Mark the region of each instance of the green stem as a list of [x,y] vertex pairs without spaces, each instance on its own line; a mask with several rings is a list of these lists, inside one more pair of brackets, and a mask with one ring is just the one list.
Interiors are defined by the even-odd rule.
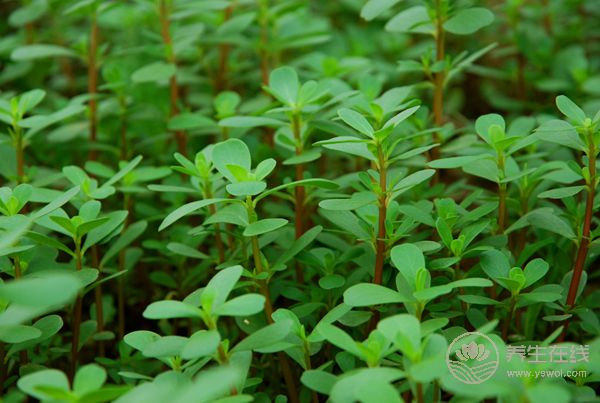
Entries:
[[374,284],[382,284],[383,269],[386,252],[386,232],[385,223],[387,212],[387,204],[388,200],[387,189],[387,162],[381,145],[378,144],[377,149],[378,159],[379,183],[380,191],[378,201],[378,228],[377,237],[375,243],[376,255],[374,275]]
[[[434,122],[437,127],[441,127],[444,121],[443,116],[444,80],[445,82],[445,68],[434,74],[434,97],[433,104]],[[436,16],[436,28],[435,32],[436,54],[436,62],[443,61],[445,58],[445,31],[443,25],[444,21],[442,17],[441,0],[435,0]],[[431,158],[436,160],[439,156],[439,150],[437,147],[432,149]],[[434,132],[434,142],[438,143],[442,140],[439,132]]]
[[587,154],[589,166],[589,182],[587,185],[587,194],[582,234],[573,268],[573,273],[566,302],[567,306],[573,307],[576,301],[579,285],[583,271],[589,248],[590,240],[591,225],[594,212],[593,209],[596,187],[597,176],[596,167],[596,150],[592,130],[588,128],[588,147]]
[[24,171],[25,167],[24,158],[24,146],[23,135],[21,127],[14,123],[12,129],[13,140],[14,144],[16,157],[16,168],[17,176],[16,181],[18,185],[24,182]]
[[[72,340],[71,345],[71,361],[70,376],[71,382],[73,381],[77,368],[79,349],[80,328],[82,317],[82,298],[81,294],[78,294],[75,303],[73,318]],[[83,258],[81,251],[81,240],[76,238],[75,243],[76,248],[75,252],[76,270],[81,272],[82,268]]]
[[92,19],[90,27],[90,41],[88,55],[88,92],[90,96],[89,107],[89,137],[91,149],[90,152],[89,159],[93,161],[96,159],[96,151],[95,144],[97,140],[97,102],[96,98],[97,88],[97,79],[98,73],[97,62],[98,32],[98,28],[96,11],[94,11],[92,15]]
[[508,312],[504,322],[502,333],[502,336],[503,340],[507,341],[508,339],[508,335],[514,312],[517,300],[516,297],[512,296],[511,295],[511,299],[510,299]]
[[[306,339],[303,342],[304,358],[306,370],[311,370],[312,368],[309,345]],[[313,390],[312,392],[311,390],[311,398],[313,402],[314,403],[319,403],[319,401],[317,393]]]
[[[170,0],[160,0],[159,9],[159,14],[161,25],[161,32],[166,52],[166,56],[167,62],[175,66],[178,64],[174,53],[172,39],[170,33]],[[170,118],[179,114],[179,89],[176,76],[175,74],[171,76],[169,83],[170,85]],[[179,130],[174,132],[175,139],[178,147],[178,152],[183,155],[187,155],[187,134],[183,131]]]
[[[288,392],[288,397],[292,403],[299,403],[297,391],[289,361],[284,353],[278,352],[277,354],[281,367]],[[273,307],[267,280],[257,280],[260,291],[265,298],[265,313],[268,324],[275,323],[272,317],[273,311]],[[257,236],[250,237],[254,260],[255,268],[255,274],[259,274],[265,272]],[[246,206],[248,214],[249,223],[257,222],[257,216],[254,207],[253,201],[251,197],[247,195],[246,202]]]
[[416,386],[417,402],[420,403],[424,403],[423,388],[423,387],[422,383],[417,383]]
[[[498,184],[498,196],[499,200],[498,213],[498,233],[503,234],[506,227],[507,209],[506,203],[507,191],[507,187],[506,183],[500,182]],[[497,161],[499,170],[502,176],[500,180],[504,179],[505,175],[505,157],[503,151],[498,151],[498,156]]]
[[[303,220],[304,222],[304,207],[306,195],[304,186],[296,186],[294,190],[295,192],[295,238],[298,239],[303,235],[304,231]],[[301,117],[299,112],[294,112],[292,116],[292,130],[296,146],[295,155],[301,155],[303,151],[303,143],[301,129]],[[304,275],[301,265],[296,261],[296,279],[300,284],[304,283]],[[302,180],[304,176],[304,164],[298,164],[295,166],[296,174],[296,180]]]
[[[104,331],[104,321],[103,298],[102,285],[100,282],[94,289],[96,309],[97,332],[100,333]],[[92,257],[92,266],[97,269],[99,274],[98,281],[102,280],[102,273],[101,268],[99,262],[99,255],[98,246],[94,245],[91,249]],[[105,356],[105,346],[103,341],[99,339],[98,344],[98,354],[101,358]]]

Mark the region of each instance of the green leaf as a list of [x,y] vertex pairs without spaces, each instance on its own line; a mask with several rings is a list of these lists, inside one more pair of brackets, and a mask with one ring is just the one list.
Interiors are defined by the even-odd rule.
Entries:
[[490,280],[482,278],[465,278],[448,283],[447,285],[453,288],[474,287],[489,287],[493,285],[493,284]]
[[159,335],[150,331],[140,330],[129,333],[124,336],[124,342],[130,346],[136,349],[141,351],[148,345],[159,339],[160,337]]
[[110,247],[106,252],[102,258],[101,263],[102,267],[122,250],[130,244],[142,234],[146,230],[147,226],[147,221],[139,221],[130,225],[124,230],[120,236]]
[[218,331],[214,330],[201,330],[194,333],[189,339],[187,343],[182,350],[181,354],[183,359],[188,360],[212,355],[216,351],[221,339]]
[[83,253],[90,247],[110,237],[118,227],[122,225],[126,218],[128,213],[127,211],[114,211],[107,215],[108,220],[100,226],[90,231],[87,236],[82,250]]
[[208,199],[192,202],[184,205],[172,212],[164,219],[159,227],[159,231],[163,230],[177,221],[183,217],[188,215],[204,207],[217,203],[222,202],[227,202],[231,200],[224,198],[217,198],[215,199]]
[[147,357],[158,358],[164,358],[180,356],[183,349],[187,343],[188,339],[181,336],[164,336],[146,345],[142,350],[142,354]]
[[47,307],[64,305],[74,299],[81,286],[80,282],[75,275],[64,271],[53,271],[38,272],[20,279],[0,284],[0,298],[15,304],[37,307]]
[[533,211],[527,214],[527,220],[532,226],[544,229],[551,232],[558,234],[572,240],[577,239],[577,236],[569,224],[561,218],[557,216],[553,210],[549,208],[541,208]]
[[424,6],[414,6],[401,12],[392,18],[385,26],[385,30],[391,32],[405,32],[428,33],[433,32],[433,26],[427,10]]
[[338,378],[331,391],[329,399],[333,402],[353,402],[376,403],[382,402],[389,403],[401,403],[403,401],[396,387],[391,384],[404,377],[404,372],[396,368],[376,367],[374,368],[361,368],[343,375]]
[[360,15],[364,20],[370,21],[388,10],[393,6],[401,0],[370,0],[362,7]]
[[356,307],[366,307],[375,305],[397,303],[401,303],[406,302],[406,298],[402,294],[381,285],[366,283],[361,283],[348,288],[344,293],[344,303],[349,306]]
[[492,12],[485,8],[476,7],[474,8],[468,8],[459,11],[445,22],[443,26],[445,30],[451,33],[461,35],[469,35],[490,24],[494,21],[494,16]]
[[260,220],[248,225],[244,230],[243,235],[249,237],[261,235],[270,232],[274,231],[284,226],[288,223],[288,220],[279,218],[272,218]]
[[152,63],[137,70],[132,74],[131,78],[134,83],[141,83],[156,82],[167,81],[174,75],[176,71],[176,67],[175,65],[159,61]]
[[586,146],[580,138],[575,128],[568,122],[561,120],[551,120],[543,123],[535,132],[540,139],[572,148],[581,151],[586,151]]
[[105,382],[107,377],[106,371],[103,368],[96,364],[89,364],[80,368],[76,373],[73,384],[73,391],[78,394],[81,395],[100,389]]
[[475,127],[477,134],[487,143],[491,145],[493,142],[490,133],[490,129],[494,126],[499,126],[504,133],[506,127],[504,119],[501,115],[497,114],[487,114],[482,116],[481,116],[476,120]]
[[298,76],[296,72],[292,67],[284,66],[275,69],[270,73],[269,80],[269,89],[272,95],[282,103],[288,106],[294,106],[297,100],[300,87]]
[[57,315],[48,315],[36,321],[33,325],[34,328],[40,331],[40,336],[24,342],[12,345],[7,355],[10,356],[19,351],[29,348],[46,340],[55,335],[62,328],[63,324],[62,318]]
[[509,273],[510,268],[510,264],[507,257],[499,251],[495,250],[491,250],[483,253],[480,259],[480,264],[483,270],[490,278],[495,279],[502,277],[507,277]]
[[374,204],[377,200],[377,196],[372,192],[355,192],[350,198],[342,199],[336,199],[324,200],[318,203],[320,207],[326,210],[335,210],[342,211],[355,210],[362,207],[370,204]]
[[59,196],[55,198],[48,204],[38,211],[31,214],[31,219],[39,219],[48,214],[54,211],[64,205],[80,192],[80,186],[76,186],[63,193]]
[[422,301],[430,301],[442,295],[448,294],[448,293],[452,292],[452,287],[449,285],[441,285],[427,288],[414,292],[413,295],[417,300]]
[[226,188],[227,192],[233,196],[239,196],[243,197],[256,195],[262,192],[266,189],[266,182],[260,181],[243,181],[245,182],[232,183],[227,185]]
[[300,379],[303,384],[310,389],[325,395],[329,395],[331,390],[337,379],[337,377],[331,373],[320,370],[308,370],[304,371]]
[[347,154],[354,155],[373,161],[377,160],[366,144],[370,141],[349,136],[340,136],[331,139],[315,143],[315,145],[319,145],[325,148],[343,152]]
[[88,403],[95,403],[112,402],[122,395],[129,391],[133,387],[128,385],[121,385],[119,386],[109,386],[103,387],[99,389],[85,394],[86,395],[81,396],[80,401]]
[[216,144],[212,150],[212,161],[218,171],[231,182],[234,183],[238,181],[228,167],[230,165],[236,165],[244,169],[249,172],[251,169],[251,157],[249,149],[244,142],[238,139],[229,139],[229,140]]
[[327,323],[319,323],[316,328],[316,331],[325,339],[331,343],[339,348],[352,354],[362,359],[364,356],[361,350],[358,346],[358,343],[353,340],[347,333],[337,327]]
[[483,178],[493,182],[498,183],[499,182],[498,169],[496,162],[490,159],[479,159],[468,163],[462,168],[465,172],[475,176]]
[[393,247],[391,251],[391,261],[412,288],[414,291],[416,288],[416,283],[417,271],[422,268],[425,268],[425,260],[422,252],[415,244],[404,244]]
[[176,254],[196,259],[209,259],[211,258],[207,255],[190,246],[181,243],[175,242],[171,242],[167,245],[167,249]]
[[211,278],[206,287],[206,289],[213,289],[217,290],[217,294],[215,297],[215,305],[218,306],[225,302],[235,285],[242,275],[243,269],[240,265],[235,265],[219,271],[216,275]]
[[359,132],[373,139],[375,131],[371,125],[364,116],[357,112],[353,110],[347,108],[343,108],[338,111],[338,116],[347,124]]
[[538,196],[539,198],[543,198],[560,199],[573,196],[579,193],[586,188],[584,186],[572,186],[570,187],[566,187],[548,190],[540,193]]
[[34,0],[29,3],[26,3],[21,7],[11,13],[8,19],[9,24],[14,27],[22,27],[37,20],[43,16],[48,9],[48,4],[47,0]]
[[12,325],[10,326],[0,326],[0,341],[6,343],[12,344],[25,342],[29,340],[35,339],[41,336],[42,332],[38,329],[34,327],[25,325]]
[[400,350],[403,353],[409,357],[414,357],[419,354],[421,346],[421,329],[419,321],[414,315],[406,314],[399,314],[383,319],[377,324],[377,328],[388,340],[396,345]]
[[282,126],[286,123],[283,121],[271,118],[258,116],[234,116],[232,117],[225,118],[219,121],[218,125],[222,127],[239,128],[269,127],[277,127]]
[[129,162],[124,166],[115,174],[108,180],[103,184],[102,188],[110,187],[118,182],[135,169],[143,159],[142,155],[138,155]]
[[231,299],[220,306],[213,312],[220,316],[249,316],[260,312],[263,310],[265,302],[265,297],[258,294],[247,294]]
[[411,116],[416,113],[416,112],[420,107],[420,105],[416,105],[418,106],[415,106],[400,112],[397,114],[392,118],[386,122],[383,128],[394,127],[398,126],[398,125]]
[[301,186],[305,187],[312,186],[332,190],[338,188],[339,186],[338,184],[332,181],[324,179],[314,178],[304,179],[283,184],[267,190],[268,191],[263,192],[255,198],[255,203],[272,194],[280,191],[286,189],[294,187]]
[[394,186],[392,198],[396,198],[401,194],[420,184],[424,182],[430,178],[435,174],[435,170],[431,169],[423,169],[425,170],[418,171],[411,174],[401,180]]
[[322,232],[323,228],[322,226],[315,226],[305,232],[302,236],[297,239],[288,247],[284,251],[273,265],[273,269],[284,265],[297,254],[308,247],[313,240]]
[[168,122],[167,127],[170,130],[187,130],[214,126],[215,123],[209,118],[202,115],[198,113],[184,113],[172,117]]
[[586,118],[586,116],[582,109],[567,97],[563,95],[561,95],[556,98],[556,104],[559,110],[566,116],[572,120],[579,125],[583,124]]
[[201,317],[201,311],[195,307],[180,301],[168,300],[160,301],[154,302],[147,306],[143,313],[143,317],[150,319],[160,319],[183,318],[196,318]]
[[480,159],[486,157],[482,155],[477,155],[475,156],[449,157],[449,158],[438,159],[427,163],[427,166],[438,169],[448,169],[459,168],[469,163]]
[[470,304],[485,305],[497,305],[501,303],[491,298],[486,297],[477,295],[458,295],[457,297],[461,300],[465,302]]
[[334,274],[330,274],[332,275],[327,275],[319,279],[319,286],[324,289],[328,290],[335,289],[341,287],[345,284],[345,278],[340,275]]
[[249,335],[237,344],[232,350],[232,352],[237,352],[251,350],[259,350],[259,349],[271,346],[283,340],[290,333],[292,321],[288,320],[285,320],[273,323],[256,331]]
[[530,286],[545,276],[549,269],[549,264],[540,258],[536,258],[528,263],[525,267],[524,272],[525,282],[522,288],[526,288]]
[[273,158],[269,158],[267,159],[262,161],[256,166],[255,171],[255,175],[257,180],[261,181],[269,175],[273,170],[276,166],[276,162]]
[[39,391],[38,387],[43,386],[50,386],[65,391],[69,391],[69,382],[65,374],[58,370],[54,369],[45,369],[23,376],[18,380],[17,384],[20,389],[27,394],[35,398],[43,401],[47,401],[47,394]]
[[45,98],[46,92],[40,89],[35,89],[22,94],[19,98],[19,110],[24,114],[32,110],[36,106]]
[[15,61],[25,61],[55,57],[75,57],[76,53],[67,48],[55,45],[43,44],[35,44],[33,45],[27,45],[16,48],[11,54],[11,59]]

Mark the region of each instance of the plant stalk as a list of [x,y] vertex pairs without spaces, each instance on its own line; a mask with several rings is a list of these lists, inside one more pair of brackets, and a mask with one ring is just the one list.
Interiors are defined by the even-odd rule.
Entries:
[[596,152],[592,130],[588,130],[588,138],[589,146],[587,154],[589,165],[589,182],[587,188],[587,194],[582,235],[573,268],[573,273],[566,301],[567,306],[572,307],[575,305],[578,290],[589,248],[590,240],[591,225],[594,212],[593,206],[596,188],[597,173],[596,170]]
[[260,6],[258,19],[260,27],[260,40],[259,49],[260,65],[261,77],[263,85],[268,85],[269,73],[270,68],[269,65],[269,56],[267,48],[269,37],[268,16],[269,0],[260,0],[259,6]]
[[[434,123],[436,127],[440,127],[444,124],[443,111],[444,85],[445,77],[445,68],[441,71],[434,73],[434,94],[433,105]],[[445,60],[445,31],[443,26],[443,22],[441,10],[441,0],[435,0],[436,14],[436,29],[435,33],[436,55],[436,61],[439,62]],[[439,158],[439,148],[435,147],[431,151],[431,158],[434,160]],[[440,133],[436,131],[434,134],[434,143],[440,143],[441,139]]]
[[376,254],[374,277],[373,283],[377,284],[382,284],[383,269],[386,253],[386,229],[385,224],[387,212],[387,163],[381,144],[377,146],[378,159],[379,181],[380,192],[378,200],[378,231],[375,244]]
[[509,304],[509,308],[503,326],[502,332],[502,336],[503,340],[508,341],[508,334],[510,329],[510,325],[512,321],[514,313],[517,300],[514,296],[511,296],[511,298]]
[[[294,188],[295,194],[295,238],[297,239],[301,237],[304,233],[303,223],[304,219],[304,207],[306,195],[304,186],[298,186]],[[301,129],[301,117],[299,112],[297,112],[292,114],[292,129],[296,146],[295,155],[301,155],[303,151],[303,143]],[[296,279],[300,284],[304,283],[304,274],[301,266],[296,260]],[[304,176],[304,164],[298,164],[295,166],[296,180],[302,180]]]
[[127,130],[127,118],[126,120],[127,108],[126,101],[124,96],[120,94],[119,98],[120,110],[120,158],[124,161],[128,159],[128,153]]
[[90,150],[89,159],[93,161],[96,160],[96,153],[95,144],[97,140],[97,101],[96,97],[97,93],[97,78],[98,74],[97,61],[98,34],[97,14],[95,10],[92,15],[92,20],[90,28],[90,41],[88,53],[88,93],[90,97],[89,104],[89,130]]
[[[168,0],[160,0],[160,5],[159,10],[161,25],[161,32],[166,51],[166,56],[167,62],[177,67],[177,63],[173,49],[172,39],[170,33],[169,9],[170,1]],[[179,95],[179,89],[177,81],[176,74],[173,74],[170,79],[170,118],[179,114],[179,109],[178,105],[180,96]],[[177,144],[178,152],[183,155],[187,155],[187,138],[186,133],[180,130],[174,131],[174,136]]]
[[[71,347],[71,366],[69,375],[72,383],[77,369],[79,350],[80,328],[82,317],[82,298],[81,294],[78,294],[75,303],[73,318],[72,340]],[[76,248],[75,252],[76,268],[77,272],[82,270],[82,265],[81,240],[76,239],[75,244]]]
[[[229,88],[228,69],[228,59],[231,48],[231,43],[223,43],[219,45],[219,64],[216,79],[215,86],[217,93],[225,90]],[[234,5],[233,4],[224,9],[223,23],[224,23],[231,19],[232,13],[233,13]]]
[[[288,393],[288,397],[292,403],[299,403],[297,391],[290,365],[286,355],[279,351],[277,354],[282,370]],[[265,313],[267,321],[270,324],[274,323],[272,318],[273,308],[267,280],[257,280],[260,290],[265,299]],[[260,248],[257,236],[250,236],[256,273],[262,273],[265,271],[262,262]],[[251,197],[249,195],[246,200],[246,205],[248,212],[249,221],[251,223],[256,221],[256,215]]]
[[[20,279],[22,276],[22,272],[20,258],[18,255],[15,255],[13,259],[15,274],[15,276],[14,274],[15,279]],[[20,358],[20,365],[23,366],[27,364],[28,359],[27,350],[21,350],[19,354]]]
[[24,182],[24,176],[25,178],[24,170],[25,166],[24,159],[24,153],[23,134],[21,128],[15,125],[14,129],[15,129],[15,137],[16,142],[15,146],[16,156],[17,181],[17,184],[20,184]]
[[[124,275],[122,275],[117,277],[117,299],[118,321],[118,334],[120,339],[123,339],[125,334],[125,286],[124,281],[125,283]],[[123,230],[124,232],[128,227],[131,219],[132,213],[131,199],[128,194],[124,194],[123,205],[124,203],[124,208],[128,213],[125,219]],[[126,258],[125,249],[123,249],[119,252],[118,263],[118,269],[121,273],[125,269],[126,263]]]
[[[96,312],[97,330],[99,333],[104,331],[104,321],[103,298],[102,285],[100,282],[94,289],[96,309],[95,310]],[[91,249],[92,257],[92,263],[93,267],[97,269],[99,273],[98,281],[100,281],[102,277],[102,274],[99,262],[99,253],[97,245],[93,245]],[[101,358],[105,356],[105,348],[104,341],[100,340],[98,342],[98,354]]]

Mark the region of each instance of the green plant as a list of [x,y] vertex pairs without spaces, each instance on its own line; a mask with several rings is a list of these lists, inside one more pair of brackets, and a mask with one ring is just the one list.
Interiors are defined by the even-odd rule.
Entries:
[[598,265],[600,253],[598,156],[600,149],[600,60],[596,45],[598,1],[503,2],[431,0],[306,1],[178,0],[97,1],[93,0],[29,0],[0,3],[0,174],[0,394],[5,402],[277,402],[406,402],[475,401],[568,403],[597,400],[600,348]]

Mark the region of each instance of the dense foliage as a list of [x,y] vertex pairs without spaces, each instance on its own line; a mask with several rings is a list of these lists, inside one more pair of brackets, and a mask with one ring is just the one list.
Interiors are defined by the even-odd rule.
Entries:
[[[600,292],[597,287],[600,250],[599,181],[596,162],[600,147],[600,2],[593,0],[488,1],[468,0],[114,0],[9,0],[0,3],[0,358],[1,401],[88,402],[394,402],[485,401],[554,403],[595,400],[600,376]],[[446,362],[448,346],[465,331],[484,333],[497,348],[500,364],[493,378],[467,386],[452,375]],[[539,347],[589,352],[585,359],[538,363],[527,360]],[[482,345],[471,344],[456,354],[463,359],[486,359]],[[510,375],[512,371],[564,370],[562,376]],[[522,350],[520,359],[505,360],[505,353]]]

